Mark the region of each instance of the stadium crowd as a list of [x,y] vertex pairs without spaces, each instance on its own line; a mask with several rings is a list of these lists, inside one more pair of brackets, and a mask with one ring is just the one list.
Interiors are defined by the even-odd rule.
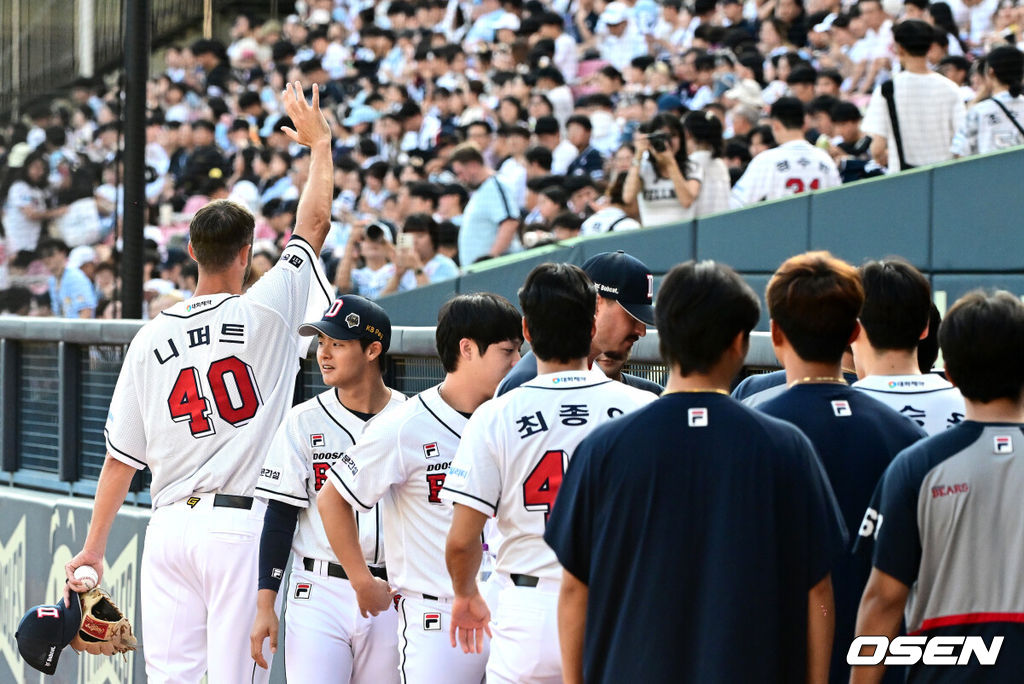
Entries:
[[[696,0],[692,4],[674,0],[481,0],[477,2],[320,0],[297,4],[300,12],[281,21],[239,14],[227,35],[163,48],[147,88],[145,278],[148,316],[190,295],[197,272],[185,245],[189,219],[211,199],[232,198],[258,216],[251,283],[274,263],[290,235],[310,156],[279,130],[289,124],[277,97],[288,80],[318,86],[334,140],[335,184],[331,230],[320,257],[337,290],[373,298],[453,277],[463,265],[571,237],[654,226],[917,166],[1024,143],[1024,56],[1016,47],[1024,12],[1010,0],[857,0]],[[3,240],[0,256],[0,312],[73,317],[116,317],[123,189],[121,91],[112,75],[74,81],[65,99],[35,104],[0,132]]]

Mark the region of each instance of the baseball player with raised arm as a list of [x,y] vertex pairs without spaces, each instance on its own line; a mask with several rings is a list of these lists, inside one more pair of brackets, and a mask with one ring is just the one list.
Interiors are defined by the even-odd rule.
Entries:
[[[406,396],[385,386],[382,376],[383,357],[391,342],[391,321],[378,304],[357,295],[339,296],[320,321],[303,324],[298,333],[317,336],[317,361],[328,390],[292,409],[274,436],[256,488],[256,497],[269,500],[260,544],[258,611],[251,635],[252,658],[263,668],[268,666],[262,655],[264,640],[269,636],[273,652],[276,648],[278,625],[275,604],[290,549],[294,552],[285,629],[286,672],[289,682],[313,682],[332,671],[332,681],[380,683],[397,682],[397,612],[388,610],[375,616],[361,616],[351,584],[331,550],[316,505],[316,495],[327,478],[329,466],[348,458],[347,453],[366,426],[404,404]],[[373,576],[387,580],[380,529],[380,506],[376,506],[369,514],[356,516],[363,556]]]
[[[488,652],[466,654],[449,647],[447,637],[454,594],[444,563],[444,545],[453,509],[438,496],[470,415],[492,396],[499,382],[517,360],[522,339],[520,315],[512,304],[495,294],[457,295],[439,310],[436,332],[437,349],[446,372],[443,383],[424,391],[394,411],[369,425],[345,459],[334,463],[318,496],[319,510],[330,544],[351,582],[361,611],[377,614],[392,607],[392,586],[398,593],[398,668],[402,684],[479,684],[484,676]],[[389,582],[371,575],[360,547],[354,510],[366,515],[381,499],[384,547],[387,557]]]
[[271,435],[291,405],[295,379],[308,343],[296,333],[300,323],[322,313],[330,303],[330,286],[319,267],[318,254],[329,227],[333,178],[330,129],[320,110],[317,86],[308,105],[298,83],[287,85],[283,104],[296,129],[283,129],[293,141],[311,148],[310,173],[298,207],[296,228],[278,263],[243,294],[242,287],[251,260],[254,220],[250,211],[230,201],[214,201],[198,211],[190,224],[189,254],[198,262],[199,276],[194,296],[168,309],[142,328],[131,343],[113,395],[105,431],[108,452],[98,484],[90,529],[83,550],[65,566],[73,590],[85,589],[73,572],[82,564],[101,572],[109,530],[137,469],[150,467],[153,514],[147,530],[141,569],[142,628],[148,682],[198,682],[205,672],[210,682],[265,681],[268,671],[254,668],[247,636],[256,614],[257,556],[264,507],[252,497]]
[[[481,407],[469,421],[441,492],[441,499],[455,503],[445,556],[455,593],[450,628],[450,642],[459,652],[478,653],[484,651],[484,633],[493,634],[487,670],[487,682],[562,682],[557,622],[557,603],[562,574],[556,556],[542,538],[566,468],[579,442],[598,426],[657,399],[653,394],[609,379],[597,368],[588,370],[587,358],[595,326],[596,286],[576,265],[545,263],[532,270],[519,293],[525,339],[530,342],[538,362],[538,376]],[[479,540],[485,524],[494,515],[500,538],[495,569],[496,580],[501,586],[492,627],[488,605],[480,593],[476,578],[482,555]]]

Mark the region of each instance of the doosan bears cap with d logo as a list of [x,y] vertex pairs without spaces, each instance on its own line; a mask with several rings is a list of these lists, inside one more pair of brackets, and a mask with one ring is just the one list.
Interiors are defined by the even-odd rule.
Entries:
[[347,294],[338,297],[325,313],[320,321],[304,323],[298,328],[298,334],[305,336],[313,336],[321,333],[335,340],[350,340],[361,339],[381,342],[383,353],[388,351],[391,339],[391,322],[386,312],[378,304],[358,295]]
[[31,608],[21,619],[16,634],[19,652],[26,663],[47,675],[53,675],[56,670],[59,657],[62,651],[74,638],[82,624],[82,609],[81,602],[77,594],[70,592],[70,598],[59,601],[54,605],[41,605]]
[[636,319],[650,326],[655,326],[653,299],[653,273],[644,263],[620,250],[613,252],[607,252],[596,255],[587,260],[582,267],[594,283],[600,296],[618,301],[623,308]]

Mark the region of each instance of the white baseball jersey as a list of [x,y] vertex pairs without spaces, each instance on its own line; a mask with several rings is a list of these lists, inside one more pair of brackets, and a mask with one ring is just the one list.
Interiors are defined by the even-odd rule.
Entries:
[[930,435],[938,434],[964,420],[965,405],[962,395],[957,388],[937,374],[927,373],[918,375],[870,376],[856,382],[851,386],[870,395],[918,424]]
[[761,201],[780,198],[809,191],[840,186],[841,180],[835,163],[827,152],[810,144],[805,140],[801,139],[784,143],[775,148],[764,151],[753,158],[744,173],[734,186],[730,199],[730,207],[737,208]]
[[[276,500],[302,509],[292,547],[296,559],[336,560],[325,533],[315,501],[316,494],[327,479],[330,466],[349,457],[347,453],[366,426],[401,406],[406,400],[405,395],[391,389],[391,400],[382,411],[366,422],[341,404],[334,388],[330,388],[317,396],[293,408],[275,434],[257,484],[255,493],[257,497]],[[384,564],[384,550],[380,534],[380,510],[376,506],[369,514],[357,514],[360,542],[367,565],[378,566]]]
[[502,537],[497,554],[496,571],[503,573],[529,574],[544,579],[560,579],[561,568],[554,553],[543,540],[547,520],[569,461],[578,444],[597,426],[655,400],[656,395],[609,379],[597,368],[587,371],[570,371],[541,375],[511,391],[482,405],[469,421],[441,493],[441,499],[465,505],[497,519],[497,527]]
[[105,429],[108,451],[117,459],[136,468],[150,467],[152,471],[151,497],[154,509],[200,492],[220,492],[237,495],[252,495],[268,443],[266,436],[274,432],[292,402],[294,382],[309,341],[296,333],[301,321],[320,316],[330,303],[332,291],[308,242],[293,235],[279,262],[243,295],[219,294],[195,297],[172,306],[143,327],[130,344],[112,399]]
[[444,557],[445,543],[452,517],[452,508],[438,497],[468,419],[442,400],[436,386],[421,393],[379,420],[373,421],[348,453],[349,458],[334,463],[328,472],[335,486],[356,511],[370,512],[378,501],[384,500],[383,517],[383,537],[388,560],[388,581],[402,593],[412,592],[446,598],[454,596]]

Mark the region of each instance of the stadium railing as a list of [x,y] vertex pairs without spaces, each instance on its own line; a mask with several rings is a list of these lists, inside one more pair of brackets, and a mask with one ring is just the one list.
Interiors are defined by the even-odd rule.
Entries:
[[[143,323],[139,321],[84,321],[49,318],[4,317],[0,319],[0,448],[5,484],[74,496],[92,497],[105,456],[103,430],[110,401],[127,345]],[[396,327],[393,332],[386,379],[389,385],[410,396],[442,380],[443,370],[435,352],[433,327]],[[667,372],[659,357],[657,332],[653,329],[635,345],[627,371],[664,384]],[[311,349],[310,353],[302,362],[294,400],[300,402],[325,389]],[[755,333],[747,360],[747,373],[778,367],[767,334]],[[135,480],[129,502],[148,506],[145,473]]]

